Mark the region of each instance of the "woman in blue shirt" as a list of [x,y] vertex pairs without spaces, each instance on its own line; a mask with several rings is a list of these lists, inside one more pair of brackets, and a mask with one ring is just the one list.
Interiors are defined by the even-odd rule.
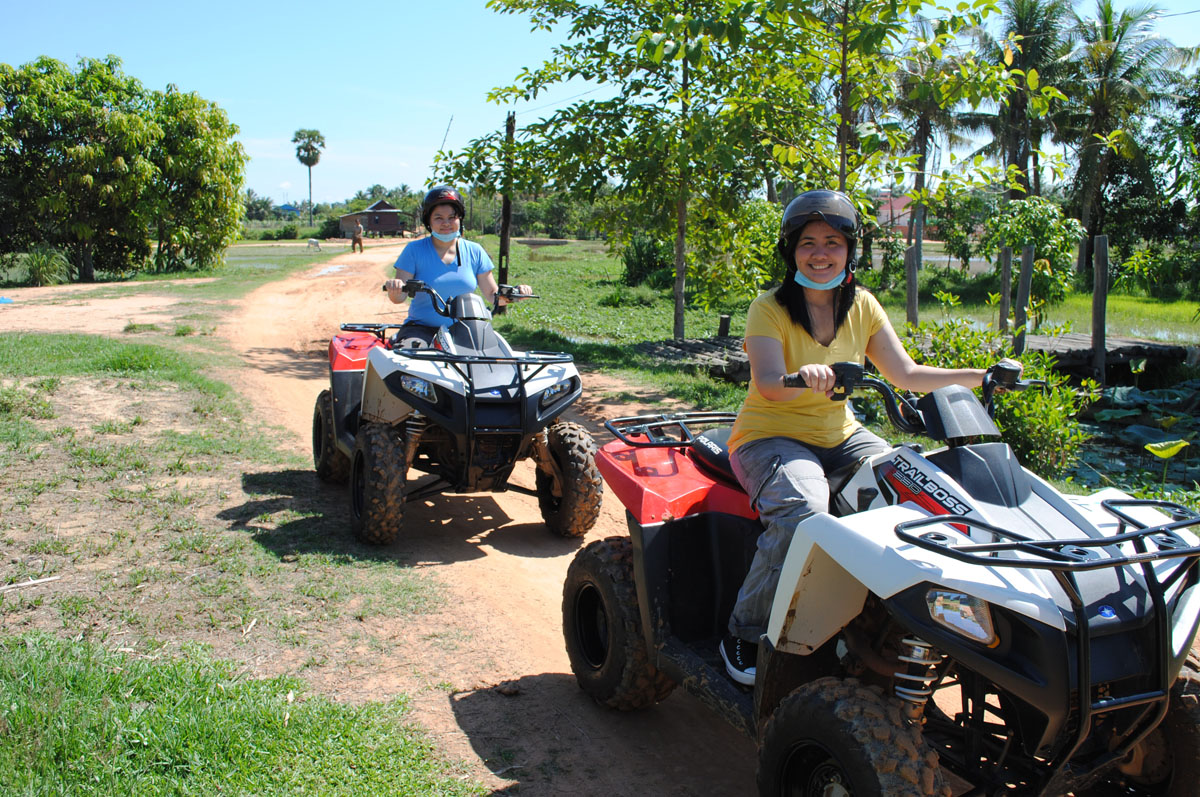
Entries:
[[[494,266],[485,249],[480,245],[462,238],[461,229],[465,206],[460,193],[451,186],[441,185],[433,188],[427,193],[421,207],[421,220],[432,235],[406,245],[395,262],[395,278],[387,281],[385,287],[391,302],[401,305],[408,297],[401,289],[407,280],[416,279],[425,282],[447,301],[457,296],[480,289],[485,300],[491,303],[497,300],[498,286],[492,273]],[[437,313],[428,294],[420,293],[414,298],[405,324],[398,336],[402,347],[427,346],[438,328],[449,326],[449,319]],[[519,285],[519,294],[533,294],[529,285]],[[498,297],[499,305],[507,304],[505,297]]]

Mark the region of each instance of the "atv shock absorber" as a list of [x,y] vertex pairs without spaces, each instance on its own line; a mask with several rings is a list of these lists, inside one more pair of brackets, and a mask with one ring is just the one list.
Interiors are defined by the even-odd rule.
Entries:
[[944,657],[929,644],[917,637],[905,637],[902,642],[906,649],[897,658],[908,665],[905,670],[894,672],[894,694],[904,703],[909,717],[915,719],[920,716],[932,692],[932,685],[937,676],[936,667]]

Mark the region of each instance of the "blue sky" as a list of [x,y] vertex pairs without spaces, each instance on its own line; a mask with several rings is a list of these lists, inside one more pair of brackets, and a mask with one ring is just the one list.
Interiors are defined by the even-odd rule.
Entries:
[[[549,57],[558,35],[532,31],[525,17],[496,14],[485,7],[484,0],[396,1],[385,4],[286,3],[216,0],[200,3],[46,1],[41,3],[7,3],[0,40],[0,61],[17,66],[45,54],[74,66],[80,57],[120,56],[125,72],[157,90],[171,83],[219,104],[242,130],[239,137],[250,156],[246,186],[279,202],[307,197],[307,171],[296,159],[291,137],[297,128],[316,128],[325,136],[327,147],[313,173],[313,199],[318,202],[343,200],[371,184],[423,186],[429,177],[433,156],[442,144],[456,150],[472,139],[502,128],[507,110],[516,110],[518,125],[533,121],[589,89],[581,83],[565,86],[530,102],[503,107],[485,100],[490,88],[513,81],[523,67],[535,67]],[[1180,45],[1200,45],[1200,13],[1164,18],[1160,31]],[[1166,13],[1195,12],[1197,0],[1159,0]]]

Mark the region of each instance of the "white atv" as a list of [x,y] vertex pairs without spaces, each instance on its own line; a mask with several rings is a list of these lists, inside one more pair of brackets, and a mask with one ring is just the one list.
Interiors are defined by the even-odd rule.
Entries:
[[[514,351],[491,325],[491,313],[477,293],[465,294],[447,302],[420,280],[408,280],[403,288],[410,297],[420,292],[429,293],[436,311],[453,322],[436,334],[429,348],[402,348],[394,325],[345,323],[329,345],[331,388],[318,395],[313,418],[313,457],[318,477],[333,483],[349,480],[353,528],[359,539],[376,544],[389,544],[401,530],[405,502],[447,491],[462,493],[513,490],[537,496],[543,517],[552,532],[565,537],[581,537],[596,523],[604,485],[594,462],[596,446],[587,428],[559,417],[581,396],[581,381],[571,354]],[[530,457],[536,461],[535,490],[508,482],[516,462]],[[497,295],[519,299],[512,286],[502,285]],[[428,475],[409,483],[410,467]]]
[[1087,497],[1066,496],[1019,465],[995,428],[989,410],[994,390],[1031,387],[1001,363],[987,372],[983,404],[970,389],[949,386],[912,401],[852,363],[836,365],[843,397],[859,386],[879,391],[895,424],[947,444],[932,452],[902,445],[830,476],[832,514],[816,514],[798,524],[781,575],[766,635],[760,641],[753,691],[728,680],[717,649],[761,529],[751,501],[732,476],[725,445],[733,415],[693,413],[615,419],[607,424],[617,439],[602,448],[596,460],[606,480],[628,510],[630,537],[601,540],[578,552],[568,572],[562,603],[566,646],[579,686],[606,706],[626,710],[652,705],[681,685],[758,740],[760,795],[949,795],[947,770],[960,778],[960,795],[1200,794],[1200,662],[1190,652],[1200,621],[1200,513],[1172,502],[1134,499],[1112,488]]

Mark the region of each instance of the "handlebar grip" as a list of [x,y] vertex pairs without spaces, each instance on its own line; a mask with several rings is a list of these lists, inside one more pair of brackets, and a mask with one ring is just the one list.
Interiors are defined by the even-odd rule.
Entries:
[[[848,398],[863,377],[863,366],[853,362],[838,362],[830,366],[835,374],[832,401],[842,401]],[[805,388],[809,386],[799,372],[784,375],[784,386],[791,388]]]
[[1018,380],[1021,373],[1021,367],[1005,362],[1000,362],[995,364],[988,369],[990,374],[998,387],[1006,389],[1011,389],[1018,384]]

